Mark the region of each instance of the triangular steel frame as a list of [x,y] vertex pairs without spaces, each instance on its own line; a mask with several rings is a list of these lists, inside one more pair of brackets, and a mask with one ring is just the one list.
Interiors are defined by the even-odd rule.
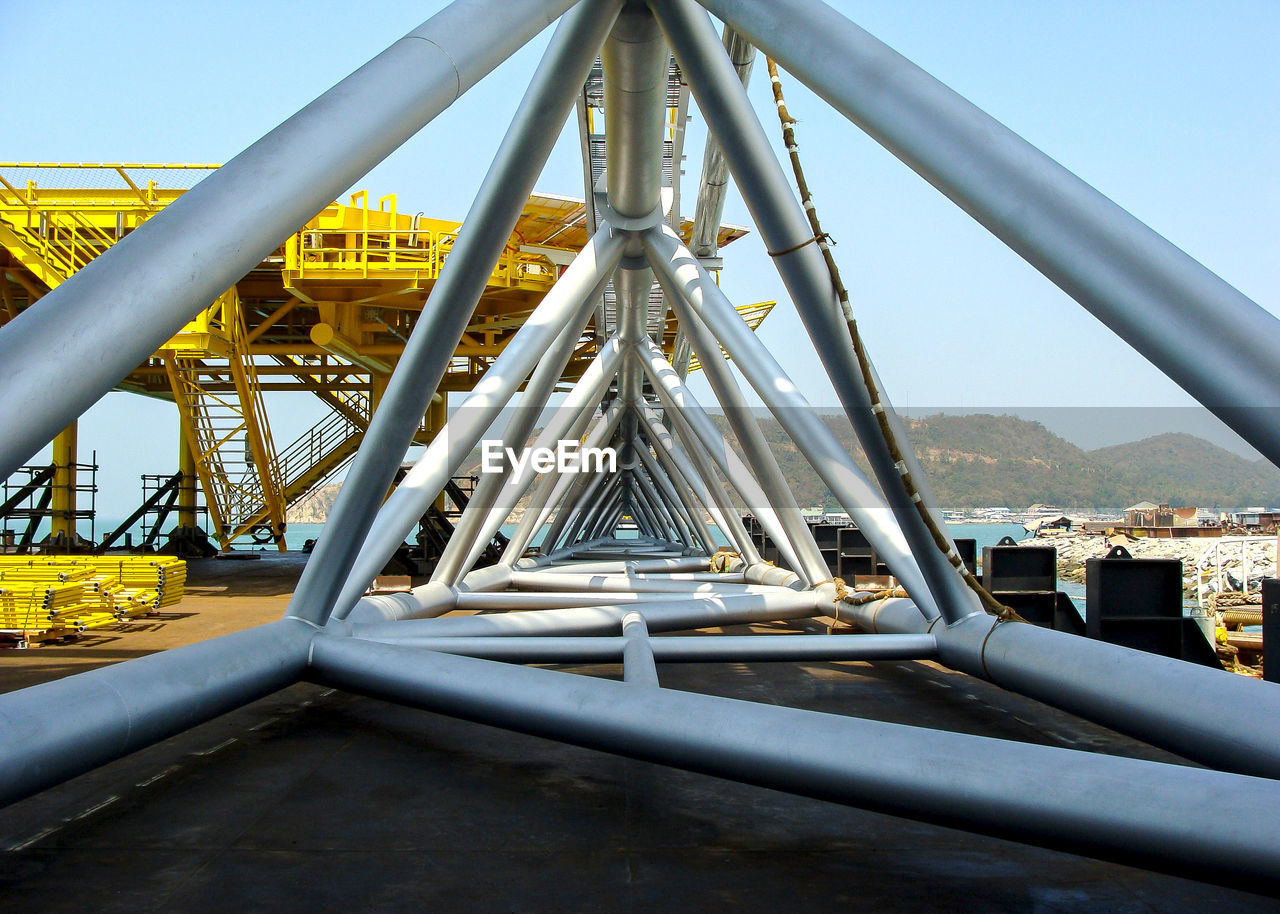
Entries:
[[[18,431],[0,446],[0,476],[22,462],[303,221],[554,19],[560,21],[412,335],[283,621],[0,696],[0,800],[11,802],[302,679],[533,734],[774,788],[1213,881],[1271,891],[1280,887],[1280,688],[988,615],[932,536],[913,500],[937,514],[926,484],[911,493],[900,476],[923,478],[912,454],[893,456],[878,431],[877,412],[902,426],[857,366],[840,306],[813,236],[753,113],[725,44],[755,44],[1002,238],[1275,462],[1280,461],[1280,322],[982,112],[816,0],[459,0],[322,96],[0,331],[0,426]],[[657,662],[932,659],[1211,765],[1195,768],[1005,741],[662,689]],[[382,499],[480,293],[599,51],[604,63],[608,166],[596,198],[603,221],[591,239],[384,505]],[[869,459],[875,482],[865,476],[665,219],[657,144],[673,52]],[[570,440],[617,454],[610,473],[541,473],[526,459],[483,478],[430,582],[407,594],[363,596],[368,584],[503,410],[511,406],[500,444],[521,455],[584,335],[596,357],[539,433],[534,447]],[[850,592],[832,576],[719,349],[723,349],[911,596]],[[656,277],[680,324],[679,362],[696,353],[734,436],[732,443],[650,336],[647,310]],[[861,636],[650,637],[658,633],[828,615],[857,623]],[[83,356],[88,342],[64,331],[78,323],[119,347],[69,383],[48,373]],[[530,502],[499,565],[475,570],[482,547],[526,495]],[[624,683],[521,665],[550,662],[622,662]],[[734,508],[742,500],[778,547],[786,569],[765,562]],[[618,293],[617,326],[587,328],[608,281]],[[254,226],[235,216],[238,199],[268,192],[250,211]],[[707,9],[738,31],[721,42]],[[509,611],[438,619],[455,608]],[[539,533],[539,554],[521,557]]]

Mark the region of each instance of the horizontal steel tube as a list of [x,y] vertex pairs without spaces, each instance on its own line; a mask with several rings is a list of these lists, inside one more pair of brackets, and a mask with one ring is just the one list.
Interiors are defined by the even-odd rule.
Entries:
[[745,594],[705,599],[690,598],[657,604],[621,601],[617,604],[511,613],[451,617],[353,625],[347,630],[359,637],[404,637],[419,634],[432,637],[465,637],[537,635],[581,635],[616,634],[625,613],[639,609],[651,632],[667,632],[761,621],[772,621],[811,617],[819,612],[820,597],[812,592],[774,594]]
[[[677,558],[598,560],[560,564],[542,567],[555,573],[635,573],[658,572],[688,572],[707,571],[709,567],[709,559],[703,555]],[[536,569],[529,569],[537,573]]]
[[712,635],[710,636],[668,637],[652,639],[655,660],[665,663],[692,662],[779,662],[813,660],[853,661],[932,659],[936,657],[936,643],[931,635],[756,635],[736,636]]
[[10,803],[161,740],[297,682],[306,665],[308,646],[316,633],[313,627],[295,620],[283,620],[199,643],[141,657],[0,696],[0,805]]
[[351,622],[381,622],[438,616],[453,610],[459,597],[470,592],[501,591],[510,583],[509,569],[505,566],[495,565],[471,572],[454,588],[439,582],[433,582],[414,588],[408,592],[366,596],[360,599],[349,614],[340,618],[335,614],[330,624],[341,625],[344,619]]
[[512,574],[511,586],[518,589],[535,590],[567,590],[580,589],[590,591],[644,591],[674,593],[781,593],[780,587],[688,579],[684,580],[618,575],[539,574],[517,571]]
[[[465,719],[708,774],[907,817],[1250,888],[1280,890],[1280,784],[1264,779],[879,722],[623,683],[344,638],[317,637],[309,675],[314,681]],[[1007,777],[999,772],[1035,772],[1035,777]]]
[[[705,570],[691,571],[653,571],[652,572],[621,570],[615,572],[593,571],[581,571],[571,566],[557,566],[559,571],[521,572],[518,581],[525,581],[524,574],[538,574],[544,578],[565,576],[578,578],[584,583],[589,579],[607,578],[640,582],[653,581],[715,582],[729,584],[739,584],[748,583],[745,578],[745,572],[742,568],[725,572],[713,572]],[[707,561],[706,557],[698,557],[705,566]]]
[[944,664],[1208,765],[1245,774],[1280,778],[1280,691],[1274,684],[1024,623],[998,623],[993,617],[973,617],[951,626],[925,622],[908,600],[889,600],[883,605],[841,606],[841,618],[852,618],[869,632],[930,632],[938,639],[940,658]]
[[498,609],[516,611],[562,608],[581,606],[610,605],[629,602],[666,603],[697,599],[716,600],[719,595],[710,592],[703,594],[652,592],[600,592],[578,591],[550,592],[527,592],[499,591],[478,593],[460,593],[456,595],[456,608],[460,611],[494,610]]
[[[736,636],[726,635],[658,637],[648,640],[653,660],[660,663],[715,663],[760,662],[909,660],[937,658],[936,643],[931,635],[759,635]],[[520,663],[619,663],[624,657],[627,637],[437,637],[414,635],[403,637],[383,636],[369,640],[477,658]]]

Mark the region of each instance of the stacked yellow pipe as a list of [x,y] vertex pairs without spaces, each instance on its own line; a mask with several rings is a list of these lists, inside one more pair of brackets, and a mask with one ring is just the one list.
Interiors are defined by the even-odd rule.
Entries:
[[26,637],[47,635],[54,637],[157,611],[160,607],[173,605],[181,601],[185,590],[186,562],[172,557],[132,556],[0,556],[0,630]]
[[84,585],[81,581],[68,582],[64,581],[42,582],[27,580],[2,580],[0,586],[0,628],[9,631],[41,634],[66,625],[60,617],[79,608],[84,598]]

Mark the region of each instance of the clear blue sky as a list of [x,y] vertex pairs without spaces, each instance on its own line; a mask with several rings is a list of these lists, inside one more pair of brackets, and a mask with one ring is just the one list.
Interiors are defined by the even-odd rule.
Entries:
[[[1050,154],[1271,311],[1280,314],[1280,54],[1280,6],[1273,2],[1078,2],[1073,3],[880,1],[834,3],[842,12]],[[1192,403],[1184,393],[928,185],[790,79],[787,90],[811,184],[884,382],[896,404],[912,408],[1173,407]],[[7,129],[0,153],[5,161],[223,162],[443,5],[438,3],[228,2],[204,5],[151,2],[50,2],[6,8]],[[549,29],[359,183],[375,196],[396,192],[402,209],[461,219],[549,35]],[[109,516],[137,502],[137,474],[175,469],[176,419],[172,406],[112,393],[82,423],[82,448],[98,450],[108,484],[98,508]],[[765,324],[776,354],[815,404],[836,402],[788,303]],[[755,235],[727,249],[723,286],[737,302],[785,297]],[[576,134],[567,128],[538,187],[556,193],[581,194]],[[286,442],[303,429],[310,406],[272,401],[276,437]],[[695,109],[687,146],[686,212],[690,212],[705,133]],[[772,136],[776,123],[761,60],[750,93]],[[726,206],[726,221],[750,223],[736,192]]]

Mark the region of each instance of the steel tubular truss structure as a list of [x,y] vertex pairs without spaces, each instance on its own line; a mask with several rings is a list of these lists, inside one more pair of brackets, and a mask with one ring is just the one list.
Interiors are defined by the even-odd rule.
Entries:
[[[743,92],[754,44],[1018,251],[1276,463],[1280,458],[1280,321],[982,112],[817,0],[459,0],[335,86],[68,280],[0,332],[0,428],[0,476],[7,475],[308,218],[548,24],[560,20],[379,407],[283,621],[12,693],[0,698],[0,799],[11,802],[305,678],[457,717],[809,796],[1261,891],[1280,890],[1280,688],[989,615],[930,536],[882,440],[839,303],[813,235]],[[661,686],[658,663],[906,659],[930,659],[1171,750],[1206,767],[1169,765],[668,690]],[[497,257],[599,54],[603,67],[607,170],[595,187],[599,229],[393,494],[382,501]],[[661,162],[672,54],[718,145],[708,170],[732,175],[871,462],[878,485],[861,472],[667,221]],[[514,452],[524,448],[608,282],[618,303],[612,326],[596,327],[596,357],[538,434],[537,447],[568,439],[617,450],[616,472],[539,474],[517,461],[480,484],[430,582],[406,594],[363,596],[369,583],[503,409],[519,401],[501,437]],[[831,576],[717,346],[723,349],[903,584],[908,597],[849,592]],[[650,336],[656,280],[734,429],[734,447]],[[712,626],[834,615],[857,623],[865,635],[655,636]],[[484,545],[523,496],[530,502],[500,564],[473,569]],[[762,561],[735,510],[736,497],[756,515],[792,571]],[[563,662],[623,664],[624,682],[526,666]],[[703,197],[714,225],[723,196],[704,189]],[[730,541],[718,548],[705,517]],[[542,531],[537,557],[520,557]],[[440,618],[453,610],[505,611]],[[722,39],[707,11],[727,23]],[[82,365],[70,379],[57,366]]]

